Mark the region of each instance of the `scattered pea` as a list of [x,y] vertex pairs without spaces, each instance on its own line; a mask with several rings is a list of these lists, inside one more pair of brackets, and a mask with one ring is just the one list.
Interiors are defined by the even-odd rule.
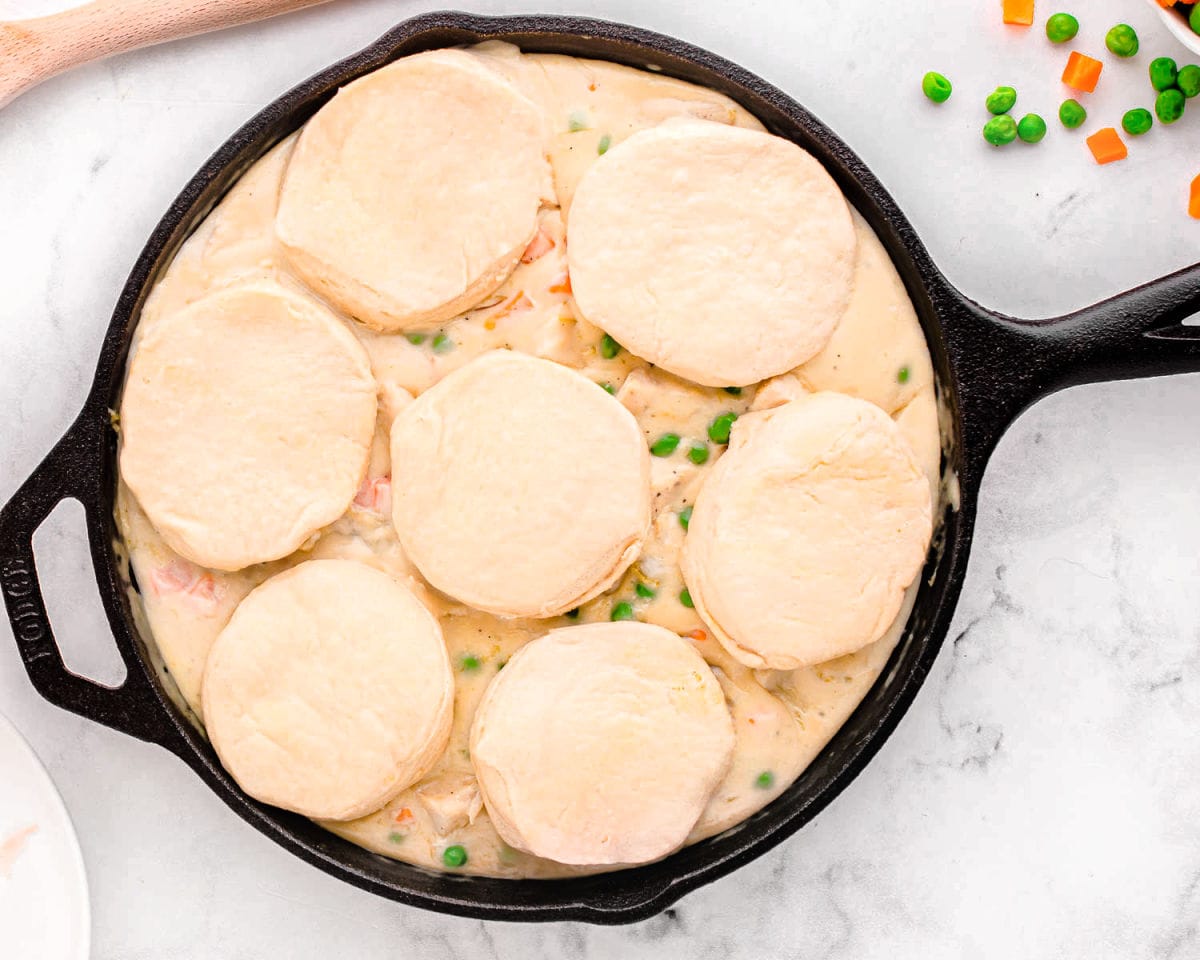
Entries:
[[635,592],[638,597],[645,599],[653,599],[656,595],[656,591],[648,585],[640,581],[635,585]]
[[1079,128],[1087,119],[1087,110],[1075,99],[1068,99],[1063,102],[1059,109],[1059,118],[1064,127],[1071,129]]
[[1024,116],[1017,124],[1017,135],[1023,142],[1032,144],[1040,142],[1045,136],[1047,132],[1047,125],[1043,118],[1039,115],[1031,113]]
[[566,612],[565,616],[571,619],[578,619],[580,615],[580,608],[576,607]]
[[600,139],[597,145],[597,151],[598,155],[604,155],[610,148],[612,140],[611,135],[606,133]]
[[1017,98],[1017,91],[1011,86],[999,86],[988,96],[985,102],[987,110],[994,115],[1001,115],[1010,111],[1015,105]]
[[473,672],[479,670],[482,661],[477,657],[471,654],[465,654],[460,660],[460,667],[463,672]]
[[718,444],[728,444],[732,426],[737,419],[737,414],[731,411],[720,415],[713,420],[708,427],[707,431],[709,439]]
[[1138,53],[1140,45],[1136,30],[1127,24],[1118,24],[1111,28],[1107,33],[1105,42],[1108,50],[1118,57],[1127,58],[1133,57]]
[[605,382],[600,384],[601,388],[611,395],[615,395],[615,388],[610,382]]
[[459,844],[455,844],[445,848],[442,855],[443,862],[447,867],[456,868],[460,867],[466,864],[468,860],[468,856],[465,847]]
[[1079,32],[1079,23],[1076,17],[1068,13],[1057,13],[1049,17],[1046,23],[1046,35],[1050,41],[1057,44],[1072,40]]
[[948,100],[952,93],[952,84],[945,76],[937,72],[931,71],[925,74],[922,81],[922,90],[927,98],[936,103],[942,103]]
[[688,504],[678,514],[679,523],[684,530],[688,529],[693,512],[693,505]]
[[685,607],[689,609],[694,609],[694,604],[689,591],[685,588],[681,592],[679,596],[680,603]]
[[1149,110],[1138,108],[1125,113],[1122,120],[1122,127],[1129,134],[1133,136],[1141,136],[1150,130],[1153,124],[1153,118]]
[[388,834],[388,840],[393,844],[399,844],[405,841],[406,837],[404,833],[394,831]]
[[434,351],[440,353],[444,353],[454,348],[454,342],[444,333],[439,333],[433,338],[431,346]]
[[414,345],[420,345],[426,340],[426,335],[419,333],[411,333],[406,336],[409,342]]
[[697,465],[703,465],[709,458],[709,450],[707,445],[702,443],[698,443],[692,445],[688,451],[688,459],[693,463]]
[[983,137],[989,143],[995,146],[1002,146],[1013,142],[1017,137],[1017,123],[1009,115],[995,116],[983,126]]
[[731,395],[735,396],[739,396],[743,393],[743,388],[739,387],[732,386],[723,388],[724,392]]
[[1178,89],[1189,99],[1196,97],[1200,92],[1200,66],[1188,65],[1179,70],[1177,78]]
[[902,366],[897,373],[897,382],[900,384],[905,384],[909,381],[911,374],[910,368],[907,366]]
[[1171,57],[1160,57],[1153,60],[1149,66],[1149,75],[1151,83],[1155,90],[1160,92],[1170,89],[1176,85],[1178,77],[1178,70],[1176,62]]
[[1197,5],[1192,8],[1189,18],[1189,24],[1193,32],[1200,35],[1200,5]]
[[610,617],[611,621],[630,621],[635,619],[633,608],[629,602],[623,601],[614,605],[611,611]]
[[774,775],[772,771],[767,770],[760,773],[755,779],[755,785],[761,789],[770,789],[774,784]]
[[1160,122],[1164,124],[1173,124],[1182,117],[1185,109],[1186,101],[1183,93],[1176,89],[1172,88],[1160,92],[1155,102],[1155,112]]
[[674,453],[678,446],[681,439],[679,435],[674,433],[668,433],[663,435],[650,446],[650,451],[654,456],[661,457],[667,457]]
[[589,124],[587,116],[583,111],[575,111],[570,114],[568,118],[568,132],[577,132],[585,130],[589,128]]
[[622,348],[618,342],[606,333],[602,337],[600,343],[600,352],[602,357],[606,359],[613,359],[621,352]]

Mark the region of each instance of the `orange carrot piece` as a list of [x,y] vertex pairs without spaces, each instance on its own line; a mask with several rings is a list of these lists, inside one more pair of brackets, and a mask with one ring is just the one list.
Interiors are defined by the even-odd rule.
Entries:
[[1101,165],[1124,159],[1128,156],[1127,148],[1115,128],[1109,127],[1100,130],[1087,139],[1087,143],[1097,163]]
[[1198,176],[1192,181],[1190,190],[1189,213],[1194,218],[1200,219],[1200,176]]
[[1062,76],[1062,82],[1075,89],[1082,92],[1093,92],[1097,85],[1103,66],[1102,62],[1074,51],[1070,55]]
[[1157,0],[1160,6],[1164,8],[1170,8],[1174,7],[1176,0]]
[[1007,24],[1029,26],[1033,24],[1035,0],[1003,0],[1003,22]]

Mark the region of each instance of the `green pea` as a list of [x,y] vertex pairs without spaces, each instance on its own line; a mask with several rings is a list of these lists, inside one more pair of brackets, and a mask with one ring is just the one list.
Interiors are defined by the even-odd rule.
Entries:
[[1140,45],[1136,30],[1127,24],[1118,24],[1111,28],[1107,33],[1105,42],[1108,50],[1118,57],[1127,58],[1133,57],[1138,53]]
[[989,112],[996,115],[1001,115],[1006,113],[1014,107],[1017,99],[1017,93],[1013,87],[1007,86],[999,86],[986,98],[985,105]]
[[1197,96],[1200,92],[1200,66],[1189,65],[1179,69],[1177,80],[1178,89],[1189,99]]
[[775,777],[772,771],[767,770],[760,773],[755,779],[755,786],[761,789],[770,789],[774,784]]
[[679,596],[680,603],[685,607],[689,609],[694,609],[694,604],[689,591],[685,588],[681,592]]
[[696,465],[703,465],[709,458],[709,450],[706,444],[699,443],[691,445],[687,455],[689,460]]
[[635,619],[633,608],[629,602],[623,601],[614,605],[611,610],[610,621],[630,621]]
[[1160,57],[1153,60],[1149,66],[1149,75],[1151,83],[1155,90],[1161,92],[1176,86],[1178,75],[1178,70],[1176,62],[1171,57]]
[[1075,99],[1068,99],[1063,102],[1059,109],[1059,118],[1064,127],[1071,129],[1079,128],[1087,119],[1087,110]]
[[1192,9],[1189,18],[1189,24],[1193,32],[1200,35],[1200,5],[1195,5]]
[[1046,23],[1046,36],[1052,43],[1061,43],[1069,41],[1077,35],[1079,30],[1079,23],[1076,17],[1067,13],[1057,13],[1049,17]]
[[656,595],[657,592],[652,588],[643,582],[639,581],[635,587],[635,592],[637,596],[646,599],[653,599]]
[[688,529],[693,512],[693,505],[688,504],[678,514],[679,523],[684,530]]
[[905,384],[909,381],[911,374],[910,368],[907,366],[902,366],[897,373],[897,382],[900,384]]
[[580,609],[578,607],[568,611],[564,615],[571,619],[578,619],[580,615]]
[[739,396],[743,393],[743,388],[731,386],[723,388],[724,392],[731,395],[735,396]]
[[1133,136],[1141,136],[1150,130],[1153,124],[1153,118],[1149,110],[1138,108],[1126,112],[1122,119],[1122,127],[1129,134]]
[[1002,146],[1013,142],[1017,137],[1017,123],[1009,116],[1004,115],[995,117],[984,125],[983,136],[986,141],[995,146]]
[[389,842],[393,844],[399,844],[405,841],[406,835],[400,832],[391,832],[388,836]]
[[933,71],[925,73],[922,82],[922,90],[927,98],[936,103],[942,103],[948,100],[952,93],[952,84],[945,76]]
[[720,415],[713,420],[708,427],[707,431],[709,439],[718,444],[728,444],[732,426],[737,419],[737,414],[731,411]]
[[1183,116],[1186,103],[1185,96],[1178,90],[1173,88],[1161,92],[1156,99],[1155,112],[1160,122],[1164,124],[1173,124]]
[[470,654],[465,654],[460,660],[460,668],[465,672],[470,672],[477,671],[481,665],[481,660],[477,657]]
[[600,384],[601,388],[611,395],[615,395],[615,388],[610,382],[605,382]]
[[419,333],[411,333],[406,336],[409,342],[414,345],[420,345],[426,340],[426,335]]
[[611,135],[606,133],[599,139],[597,146],[597,151],[598,155],[604,155],[610,148],[612,140]]
[[568,132],[577,132],[585,130],[589,128],[589,122],[586,114],[582,111],[573,111],[568,118]]
[[439,333],[432,340],[432,347],[435,352],[442,353],[449,351],[455,346],[454,342],[444,333]]
[[650,451],[654,456],[661,457],[667,457],[674,453],[678,446],[681,439],[678,434],[668,433],[663,435],[650,446]]
[[448,867],[457,868],[466,864],[468,860],[467,852],[464,846],[457,844],[445,847],[442,856],[443,863]]
[[1045,136],[1047,132],[1047,124],[1040,115],[1030,113],[1024,116],[1017,124],[1017,134],[1022,141],[1031,144],[1040,142]]
[[600,343],[600,352],[602,357],[606,359],[613,359],[621,352],[622,348],[618,342],[606,333],[602,337]]

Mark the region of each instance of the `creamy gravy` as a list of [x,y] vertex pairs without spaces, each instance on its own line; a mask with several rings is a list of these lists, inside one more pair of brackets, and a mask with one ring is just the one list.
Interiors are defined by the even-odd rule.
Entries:
[[[881,244],[858,214],[854,217],[860,243],[853,302],[826,350],[790,374],[734,394],[677,380],[622,351],[612,359],[601,355],[602,332],[575,315],[567,276],[563,224],[575,185],[602,148],[672,116],[685,114],[759,129],[760,123],[722,95],[678,81],[602,62],[547,55],[523,55],[509,45],[490,43],[474,49],[545,109],[559,207],[543,209],[538,236],[507,283],[484,303],[424,337],[376,333],[345,319],[367,349],[380,387],[380,410],[368,476],[348,512],[289,558],[231,573],[201,569],[168,549],[123,483],[118,490],[117,519],[140,590],[134,605],[141,604],[166,669],[197,716],[202,673],[208,649],[244,595],[271,575],[309,558],[356,558],[408,581],[440,618],[456,676],[455,717],[449,745],[431,772],[384,808],[357,821],[321,825],[380,854],[439,870],[445,846],[461,843],[470,857],[460,872],[510,877],[550,877],[585,872],[516,852],[501,841],[481,804],[466,745],[475,707],[489,681],[519,647],[553,627],[609,619],[614,603],[630,603],[638,617],[690,637],[721,680],[735,724],[737,747],[732,765],[691,834],[693,842],[737,824],[780,794],[816,756],[874,683],[901,634],[916,593],[912,586],[897,621],[883,638],[851,656],[797,671],[750,670],[729,657],[684,602],[677,558],[686,532],[679,519],[724,448],[708,442],[705,428],[716,415],[773,405],[806,390],[836,390],[872,401],[894,417],[923,464],[939,511],[941,441],[931,362],[915,311]],[[574,617],[507,621],[463,607],[427,588],[403,554],[390,521],[388,436],[392,419],[403,404],[473,357],[501,346],[561,362],[614,392],[636,417],[650,442],[668,431],[685,438],[676,456],[653,459],[654,525],[643,555],[614,589],[583,606]],[[288,270],[271,228],[280,184],[295,138],[280,143],[240,180],[185,244],[147,302],[139,324],[139,337],[165,315],[223,286],[266,276],[313,296]],[[709,461],[696,466],[683,454],[692,442],[709,444]]]

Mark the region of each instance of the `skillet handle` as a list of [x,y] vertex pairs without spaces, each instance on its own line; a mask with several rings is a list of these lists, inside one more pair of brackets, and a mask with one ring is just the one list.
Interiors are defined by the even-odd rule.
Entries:
[[1200,372],[1200,327],[1182,323],[1200,310],[1200,263],[1059,318],[1031,321],[1000,315],[960,296],[966,334],[952,350],[961,373],[959,386],[968,415],[980,432],[974,439],[971,470],[980,470],[1003,431],[1026,407],[1058,390],[1087,383]]
[[106,427],[89,421],[97,414],[88,407],[0,512],[0,587],[21,659],[36,690],[51,703],[134,737],[175,749],[180,737],[168,717],[127,633],[115,627],[118,649],[127,669],[123,685],[111,689],[67,670],[53,634],[40,587],[32,543],[33,534],[60,502],[71,497],[84,503],[93,560],[104,547],[103,505],[89,503],[88,484],[93,485],[100,469],[100,449]]

